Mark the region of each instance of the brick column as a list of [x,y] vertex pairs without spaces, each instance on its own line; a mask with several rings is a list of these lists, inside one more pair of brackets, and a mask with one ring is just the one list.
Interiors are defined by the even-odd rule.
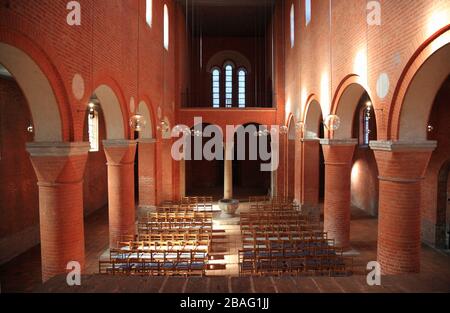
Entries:
[[336,246],[344,248],[349,248],[350,244],[350,219],[351,213],[350,209],[351,203],[351,168],[354,151],[357,141],[356,139],[341,140],[333,139],[322,139],[320,142],[323,148],[325,163],[325,188],[324,211],[324,229],[330,239],[334,239]]
[[51,143],[37,142],[26,144],[38,181],[39,197],[40,230],[42,269],[42,278],[43,282],[58,274],[66,273],[67,264],[72,261],[78,261],[84,271],[85,257],[83,213],[83,177],[90,143]]
[[139,208],[148,208],[156,206],[156,184],[155,167],[156,139],[138,139],[139,159],[138,163],[139,173]]
[[110,247],[115,247],[120,239],[123,235],[135,235],[135,209],[134,186],[134,165],[136,146],[136,142],[128,140],[105,140],[103,143],[107,160],[108,172],[108,196]]
[[377,255],[383,274],[396,274],[420,271],[420,249],[421,241],[420,237],[421,201],[421,184],[432,153],[436,146],[436,141],[427,141],[411,143],[405,142],[380,142],[370,142],[371,147],[374,151],[379,171],[379,209],[378,232],[378,246]]
[[313,206],[318,206],[319,202],[319,167],[320,139],[301,139],[301,174],[301,196],[300,200],[302,205]]

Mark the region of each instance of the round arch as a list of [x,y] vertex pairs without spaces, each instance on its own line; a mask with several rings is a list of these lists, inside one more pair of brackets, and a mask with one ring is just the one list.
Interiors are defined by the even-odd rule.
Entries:
[[319,101],[315,95],[311,95],[307,103],[305,111],[304,120],[304,139],[316,139],[320,137],[320,129],[323,118],[322,110]]
[[[364,93],[368,94],[370,99],[373,99],[370,91],[361,78],[361,77],[355,74],[350,74],[341,82],[333,99],[331,110],[331,114],[337,115],[341,121],[340,126],[337,130],[333,132],[333,139],[348,139],[352,138],[354,117],[360,100]],[[373,104],[376,110],[374,102]]]
[[406,66],[399,80],[394,93],[388,124],[389,137],[395,140],[427,140],[427,127],[429,115],[431,111],[435,96],[444,81],[450,72],[450,29],[450,25],[448,25],[425,42],[414,54]]
[[60,110],[58,103],[64,96],[60,95],[59,100],[47,75],[42,70],[40,66],[26,53],[22,50],[6,43],[0,42],[0,62],[16,80],[24,95],[27,100],[32,117],[35,131],[35,142],[59,142],[69,138],[69,131],[63,132],[64,128]]
[[206,72],[210,72],[218,66],[220,67],[227,62],[233,59],[233,63],[236,68],[245,68],[249,74],[252,70],[251,63],[248,58],[241,53],[237,51],[231,50],[224,50],[219,52],[218,52],[211,57],[208,62],[206,68]]
[[147,123],[145,127],[143,132],[140,134],[140,138],[143,139],[152,139],[154,135],[154,123],[152,118],[153,116],[149,110],[149,106],[146,101],[143,100],[139,102],[137,113],[141,113]]
[[105,84],[101,84],[94,90],[93,94],[95,94],[99,101],[103,111],[106,127],[106,138],[109,140],[126,139],[127,129],[124,122],[125,117],[122,113],[122,107],[120,103],[119,99],[116,93],[109,85]]
[[296,140],[296,122],[295,117],[291,112],[289,117],[287,125],[288,129],[288,140]]

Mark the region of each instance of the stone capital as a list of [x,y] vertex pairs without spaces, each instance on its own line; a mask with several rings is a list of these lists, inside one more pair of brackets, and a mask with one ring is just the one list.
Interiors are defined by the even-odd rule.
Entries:
[[153,144],[157,143],[157,139],[153,138],[140,138],[142,139],[138,139],[137,142],[139,144]]
[[26,149],[32,157],[56,157],[73,156],[87,154],[90,148],[89,142],[31,142],[26,144]]
[[334,146],[356,146],[358,142],[358,140],[356,139],[350,138],[352,139],[330,139],[326,138],[324,139],[320,139],[320,143],[321,145]]
[[435,150],[437,146],[437,141],[423,140],[419,141],[370,141],[370,149],[377,151],[398,152],[409,152],[418,151],[422,152],[431,151]]

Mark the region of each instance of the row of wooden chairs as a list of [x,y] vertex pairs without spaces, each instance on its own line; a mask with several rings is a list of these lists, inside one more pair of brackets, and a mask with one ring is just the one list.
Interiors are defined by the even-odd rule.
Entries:
[[202,240],[191,240],[189,241],[181,240],[179,241],[133,241],[119,242],[118,248],[125,251],[141,251],[145,252],[150,251],[188,251],[198,249],[205,249],[209,254],[210,248],[210,241],[208,240],[200,241]]
[[188,211],[184,212],[152,212],[148,213],[145,219],[149,220],[154,219],[162,218],[169,219],[177,220],[178,219],[193,218],[193,219],[197,218],[206,219],[212,219],[212,213],[210,212],[201,212]]
[[278,275],[285,274],[342,276],[351,274],[353,266],[353,259],[344,257],[341,250],[332,247],[325,249],[298,249],[294,248],[284,249],[274,249],[270,248],[262,249],[243,249],[239,251],[239,271],[240,275]]
[[106,261],[99,261],[99,273],[103,274],[122,275],[183,275],[187,276],[194,275],[204,275],[207,268],[208,254],[206,250],[195,249],[186,251],[132,251],[116,250],[112,249],[110,255],[110,259]]

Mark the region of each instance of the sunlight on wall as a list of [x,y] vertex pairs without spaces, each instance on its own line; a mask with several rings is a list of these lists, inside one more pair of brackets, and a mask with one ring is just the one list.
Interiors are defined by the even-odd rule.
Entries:
[[351,175],[351,181],[352,185],[358,182],[360,176],[360,172],[361,168],[359,167],[361,167],[359,162],[355,162],[352,168]]
[[323,72],[321,78],[321,86],[320,103],[325,116],[330,114],[331,107],[330,98],[330,89],[329,76],[328,72]]
[[289,117],[289,115],[292,111],[292,103],[291,98],[292,97],[288,96],[286,101],[285,110],[285,120],[287,121]]
[[353,69],[354,73],[359,75],[364,83],[365,84],[367,85],[367,80],[368,76],[367,74],[368,70],[367,65],[367,57],[366,50],[364,49],[359,51],[356,55],[354,62]]
[[[436,11],[431,14],[428,21],[427,26],[427,37],[432,35],[440,29],[448,24],[450,20],[450,11]],[[436,40],[432,44],[432,49],[435,50],[447,43],[450,42],[450,32],[445,33],[447,34],[441,36]]]
[[306,114],[305,110],[306,112],[307,99],[308,101],[307,97],[308,97],[306,89],[303,87],[301,90],[301,101],[300,108],[301,106],[300,116],[304,116]]

